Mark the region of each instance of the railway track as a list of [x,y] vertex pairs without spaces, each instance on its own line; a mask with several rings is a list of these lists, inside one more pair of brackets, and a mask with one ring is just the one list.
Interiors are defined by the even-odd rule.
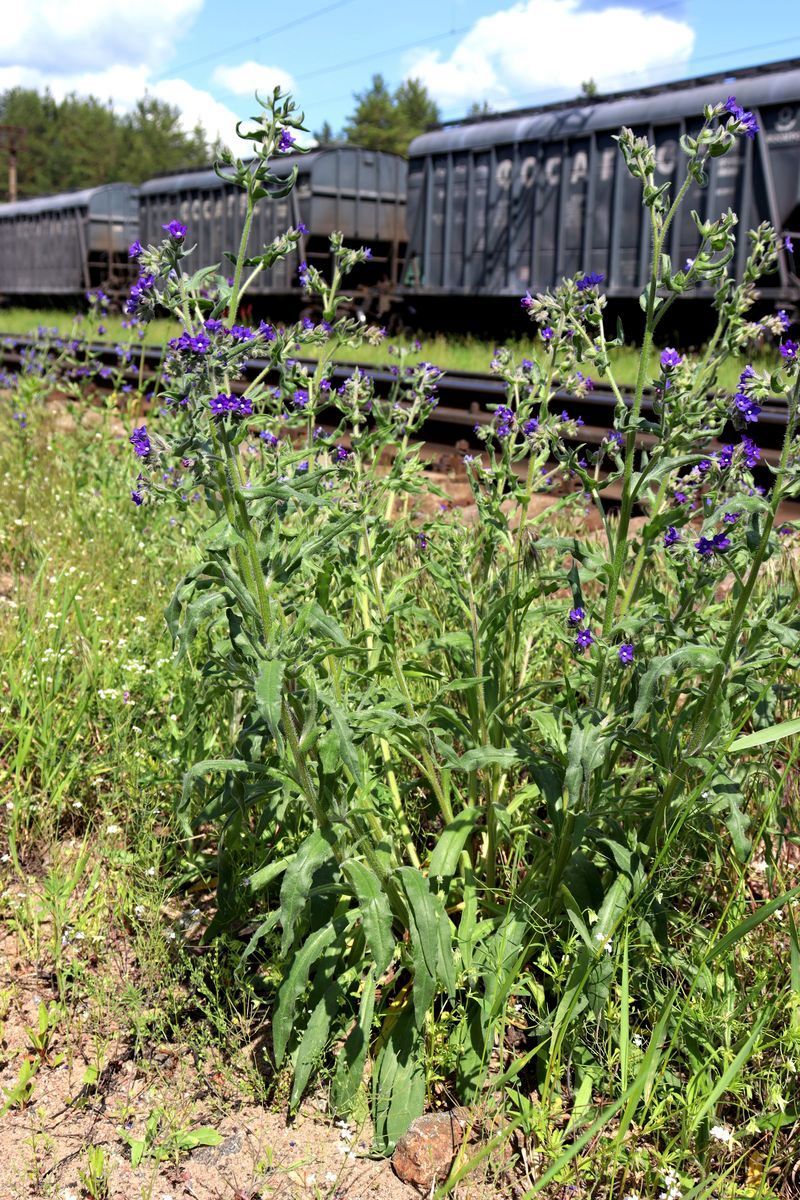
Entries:
[[[482,445],[475,428],[490,424],[493,418],[489,406],[503,403],[507,394],[504,382],[493,375],[448,370],[438,384],[439,403],[431,412],[424,426],[425,457],[435,459],[479,449]],[[616,400],[610,389],[596,388],[580,399],[567,392],[555,393],[554,402],[571,418],[581,417],[584,423],[573,443],[598,446],[605,440],[612,426]],[[763,463],[772,466],[777,465],[786,419],[786,405],[765,403],[759,421],[757,435]],[[145,390],[159,381],[163,359],[163,352],[154,346],[133,349],[133,362],[122,371],[123,380],[138,389],[140,378]],[[389,369],[343,361],[334,366],[332,377],[334,383],[343,383],[357,366],[373,380],[377,395],[387,395],[396,378]],[[39,345],[35,338],[0,333],[0,367],[16,367],[23,365],[25,353]],[[97,343],[88,347],[94,362],[117,370],[118,358],[114,346],[106,343]],[[266,360],[255,358],[246,362],[242,377],[233,387],[241,391],[269,365]],[[732,427],[724,430],[721,440],[710,445],[712,450],[727,442],[738,442],[739,436]],[[654,394],[649,390],[644,397],[642,412],[645,417],[653,415]],[[111,389],[111,380],[95,375],[89,383],[99,391]],[[756,469],[757,482],[767,486],[770,479],[769,471]],[[646,433],[637,439],[643,449],[656,440]],[[310,366],[317,365],[315,360],[298,358],[298,362]],[[613,486],[607,492],[608,500],[614,501]]]

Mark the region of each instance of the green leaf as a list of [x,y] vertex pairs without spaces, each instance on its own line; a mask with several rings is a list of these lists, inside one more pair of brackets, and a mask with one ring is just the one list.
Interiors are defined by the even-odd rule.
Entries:
[[285,873],[280,895],[280,908],[283,933],[281,947],[281,956],[286,957],[294,939],[297,920],[307,903],[314,875],[317,869],[331,858],[333,853],[330,841],[320,830],[315,830],[302,843],[290,862]]
[[361,1085],[366,1057],[370,1041],[375,999],[375,974],[370,970],[364,981],[357,1020],[337,1057],[335,1072],[332,1084],[332,1105],[335,1112],[347,1115],[351,1112]]
[[409,926],[414,974],[413,988],[414,1008],[418,1027],[422,1028],[426,1015],[434,996],[439,955],[439,933],[438,929],[439,913],[435,899],[429,889],[428,881],[416,868],[402,867],[397,870],[409,907]]
[[454,756],[449,765],[455,770],[471,772],[487,766],[496,765],[503,767],[509,767],[519,760],[516,750],[499,748],[492,746],[482,746],[471,749],[459,757]]
[[340,758],[357,783],[363,784],[363,775],[357,752],[353,740],[352,731],[345,712],[331,694],[324,692],[319,692],[319,699],[322,705],[328,710],[331,720],[331,724]]
[[796,718],[779,723],[739,738],[728,747],[731,752],[738,752],[748,750],[792,736],[800,732],[800,718]]
[[340,865],[352,888],[358,902],[361,920],[367,942],[374,959],[377,976],[381,975],[387,968],[394,952],[395,940],[392,931],[392,915],[387,896],[383,891],[377,876],[368,866],[354,859],[348,859]]
[[280,729],[285,663],[278,659],[272,659],[262,663],[255,685],[255,693],[258,710],[266,721],[273,736],[280,747],[282,746],[282,738]]
[[332,923],[324,926],[311,934],[295,954],[287,975],[279,988],[273,1021],[273,1046],[276,1064],[280,1065],[283,1060],[289,1040],[294,1028],[294,1019],[297,1002],[307,986],[311,968],[324,952],[337,938],[341,931]]
[[294,1074],[289,1100],[290,1111],[296,1110],[314,1068],[318,1063],[329,1041],[331,1025],[334,1018],[340,1011],[342,995],[340,982],[336,980],[329,986],[311,1014],[300,1042],[294,1056]]
[[667,655],[654,657],[642,678],[632,716],[634,724],[648,711],[652,703],[656,687],[664,677],[676,674],[682,669],[689,668],[698,673],[708,673],[720,663],[718,652],[710,647],[691,645],[676,649]]
[[200,1146],[215,1146],[221,1144],[225,1138],[220,1132],[210,1127],[200,1127],[191,1131],[182,1131],[176,1134],[175,1139],[176,1145],[182,1150],[188,1151]]
[[567,751],[568,763],[564,779],[564,785],[572,804],[577,802],[584,784],[588,784],[591,774],[603,761],[605,753],[605,741],[609,732],[594,713],[589,715],[585,725],[575,725],[572,730]]
[[456,871],[461,853],[467,840],[482,818],[482,810],[476,807],[466,807],[443,830],[431,855],[429,867],[429,877],[445,879],[451,878]]
[[425,1074],[422,1062],[422,1038],[416,1027],[414,1008],[407,1004],[397,1018],[392,1017],[393,1023],[384,1037],[383,1044],[377,1056],[373,1076],[373,1113],[376,1149],[383,1154],[391,1152],[399,1139],[406,1133],[411,1122],[422,1114],[425,1095]]

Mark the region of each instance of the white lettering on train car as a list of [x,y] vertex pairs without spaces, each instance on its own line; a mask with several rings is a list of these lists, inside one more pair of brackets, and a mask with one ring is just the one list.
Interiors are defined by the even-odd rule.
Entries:
[[523,187],[530,188],[534,184],[538,168],[538,162],[535,157],[530,156],[523,160],[521,168],[521,179]]
[[554,186],[558,184],[560,178],[561,164],[561,159],[558,157],[551,157],[545,161],[545,174],[546,180],[549,185]]
[[512,164],[510,159],[503,159],[497,165],[495,177],[497,186],[503,190],[509,189],[511,185],[512,173]]
[[601,157],[601,162],[600,179],[604,182],[612,180],[614,172],[614,165],[617,153],[616,149],[612,147],[603,150]]
[[588,155],[583,151],[577,151],[574,156],[570,179],[570,183],[574,184],[586,179],[588,174]]
[[668,139],[656,149],[656,168],[661,174],[668,175],[672,175],[675,169],[678,146],[678,143],[673,139]]
[[798,110],[789,105],[785,105],[779,111],[776,118],[775,127],[777,131],[784,132],[795,128],[797,121],[797,114]]

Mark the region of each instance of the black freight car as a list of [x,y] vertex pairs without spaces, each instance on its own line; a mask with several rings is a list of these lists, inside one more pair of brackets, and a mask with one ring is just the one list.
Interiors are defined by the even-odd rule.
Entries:
[[127,252],[138,231],[137,189],[128,184],[116,183],[85,190],[0,204],[0,296],[22,300],[45,300],[51,297],[74,298],[87,289],[101,287],[108,291],[117,290],[128,281]]
[[[681,219],[673,224],[668,248],[674,263],[681,264],[697,250],[698,238],[689,210],[713,217],[730,207],[738,212],[742,231],[768,220],[784,235],[800,230],[800,59],[641,90],[447,124],[414,140],[409,149],[408,200],[409,255],[404,275],[408,297],[424,324],[449,316],[451,325],[489,324],[488,315],[511,317],[510,298],[552,287],[563,277],[580,271],[604,273],[606,294],[621,301],[638,296],[646,280],[649,233],[638,182],[629,176],[613,136],[625,125],[657,145],[657,183],[683,180],[679,137],[700,127],[703,107],[735,93],[738,103],[755,112],[761,131],[754,140],[741,137],[727,157],[711,160],[707,189],[693,185]],[[798,298],[797,260],[788,250],[780,256],[778,271],[762,288],[762,294],[787,305]],[[741,268],[747,252],[747,238],[739,236],[736,267]]]
[[[302,259],[331,276],[329,234],[340,230],[348,247],[369,246],[373,256],[347,279],[348,285],[367,308],[380,307],[380,297],[396,288],[405,246],[406,161],[396,155],[347,147],[314,150],[304,155],[288,155],[271,165],[275,175],[287,174],[294,164],[298,167],[297,185],[285,200],[262,200],[256,207],[248,248],[252,254],[291,226],[305,225],[308,229],[297,252],[256,277],[248,291],[248,298],[258,298],[261,305],[275,302],[282,316],[293,301],[303,304],[297,269]],[[238,250],[244,221],[246,198],[241,190],[221,180],[211,169],[149,180],[140,187],[140,241],[147,245],[163,238],[162,225],[177,218],[188,227],[187,244],[198,243],[197,263],[227,262],[224,253]]]

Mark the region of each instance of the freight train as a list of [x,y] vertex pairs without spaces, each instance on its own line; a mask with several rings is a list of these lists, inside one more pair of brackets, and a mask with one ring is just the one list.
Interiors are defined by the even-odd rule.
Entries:
[[[349,147],[324,148],[281,160],[278,170],[299,166],[298,185],[286,200],[259,205],[249,247],[254,250],[289,224],[303,223],[311,231],[287,262],[255,279],[252,301],[272,315],[290,317],[303,302],[296,267],[303,257],[324,271],[329,265],[328,236],[339,229],[348,245],[370,244],[374,255],[353,280],[355,309],[384,317],[393,308],[410,326],[509,331],[520,319],[519,296],[554,286],[561,277],[581,271],[603,273],[605,294],[620,308],[635,302],[645,282],[649,248],[647,223],[638,183],[629,176],[613,137],[624,124],[656,144],[657,182],[677,182],[681,171],[680,136],[700,128],[703,107],[735,93],[739,103],[754,113],[761,131],[754,140],[742,137],[727,156],[711,161],[707,188],[693,184],[683,216],[673,224],[668,250],[676,264],[692,256],[698,241],[690,209],[707,218],[733,207],[744,231],[768,219],[785,240],[776,271],[760,288],[766,303],[797,307],[800,285],[800,58],[626,92],[448,123],[415,138],[406,162],[398,156]],[[0,296],[20,302],[78,295],[83,290],[125,278],[127,242],[157,240],[161,225],[176,217],[188,225],[202,262],[218,261],[239,242],[243,220],[242,195],[208,169],[149,180],[138,189],[122,184],[0,206]],[[747,251],[747,239],[740,235],[735,266],[741,270]],[[693,301],[682,299],[680,309],[688,315]]]

